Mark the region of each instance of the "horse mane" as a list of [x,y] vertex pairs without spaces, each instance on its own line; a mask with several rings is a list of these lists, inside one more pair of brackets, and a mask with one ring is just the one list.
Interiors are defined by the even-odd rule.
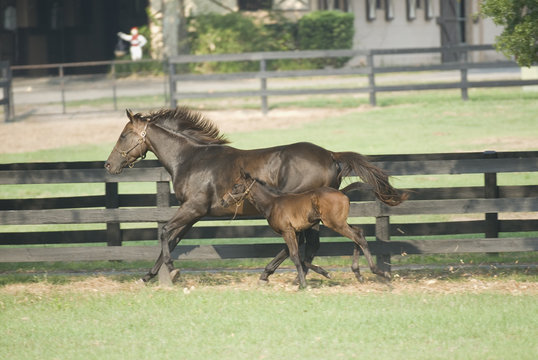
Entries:
[[152,112],[145,117],[149,119],[149,121],[154,122],[170,130],[181,133],[193,139],[202,144],[228,144],[229,142],[212,121],[206,118],[200,113],[183,106],[172,109],[162,109]]

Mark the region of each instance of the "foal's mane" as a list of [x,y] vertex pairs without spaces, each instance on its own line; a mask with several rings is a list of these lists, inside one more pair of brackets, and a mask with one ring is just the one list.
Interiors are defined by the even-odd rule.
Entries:
[[191,110],[186,107],[182,106],[174,109],[162,109],[152,112],[145,116],[150,122],[154,122],[159,125],[167,129],[184,134],[202,144],[227,144],[229,142],[212,121],[204,117],[201,113]]
[[259,184],[265,189],[274,195],[275,195],[279,196],[287,194],[274,187],[269,185],[264,181],[257,178],[250,178]]

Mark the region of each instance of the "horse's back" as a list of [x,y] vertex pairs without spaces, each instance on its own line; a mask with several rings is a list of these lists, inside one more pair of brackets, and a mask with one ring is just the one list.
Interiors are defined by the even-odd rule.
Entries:
[[317,145],[306,142],[301,142],[282,146],[279,151],[279,159],[282,165],[278,168],[278,183],[284,185],[279,187],[284,191],[304,191],[321,187],[338,187],[340,183],[340,179],[338,178],[339,170],[338,165],[334,160],[331,152]]

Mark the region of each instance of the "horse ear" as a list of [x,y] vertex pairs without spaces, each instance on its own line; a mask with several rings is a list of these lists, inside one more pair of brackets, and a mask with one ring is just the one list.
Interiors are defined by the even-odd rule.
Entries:
[[131,122],[133,122],[134,118],[134,116],[131,110],[130,109],[126,109],[126,114],[130,121]]

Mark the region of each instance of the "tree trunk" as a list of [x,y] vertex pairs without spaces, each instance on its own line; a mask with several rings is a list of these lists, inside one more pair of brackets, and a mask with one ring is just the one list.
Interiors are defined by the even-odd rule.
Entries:
[[184,34],[180,30],[184,25],[183,0],[149,0],[149,10],[152,52],[152,58],[161,59],[177,56],[180,42],[180,34]]

